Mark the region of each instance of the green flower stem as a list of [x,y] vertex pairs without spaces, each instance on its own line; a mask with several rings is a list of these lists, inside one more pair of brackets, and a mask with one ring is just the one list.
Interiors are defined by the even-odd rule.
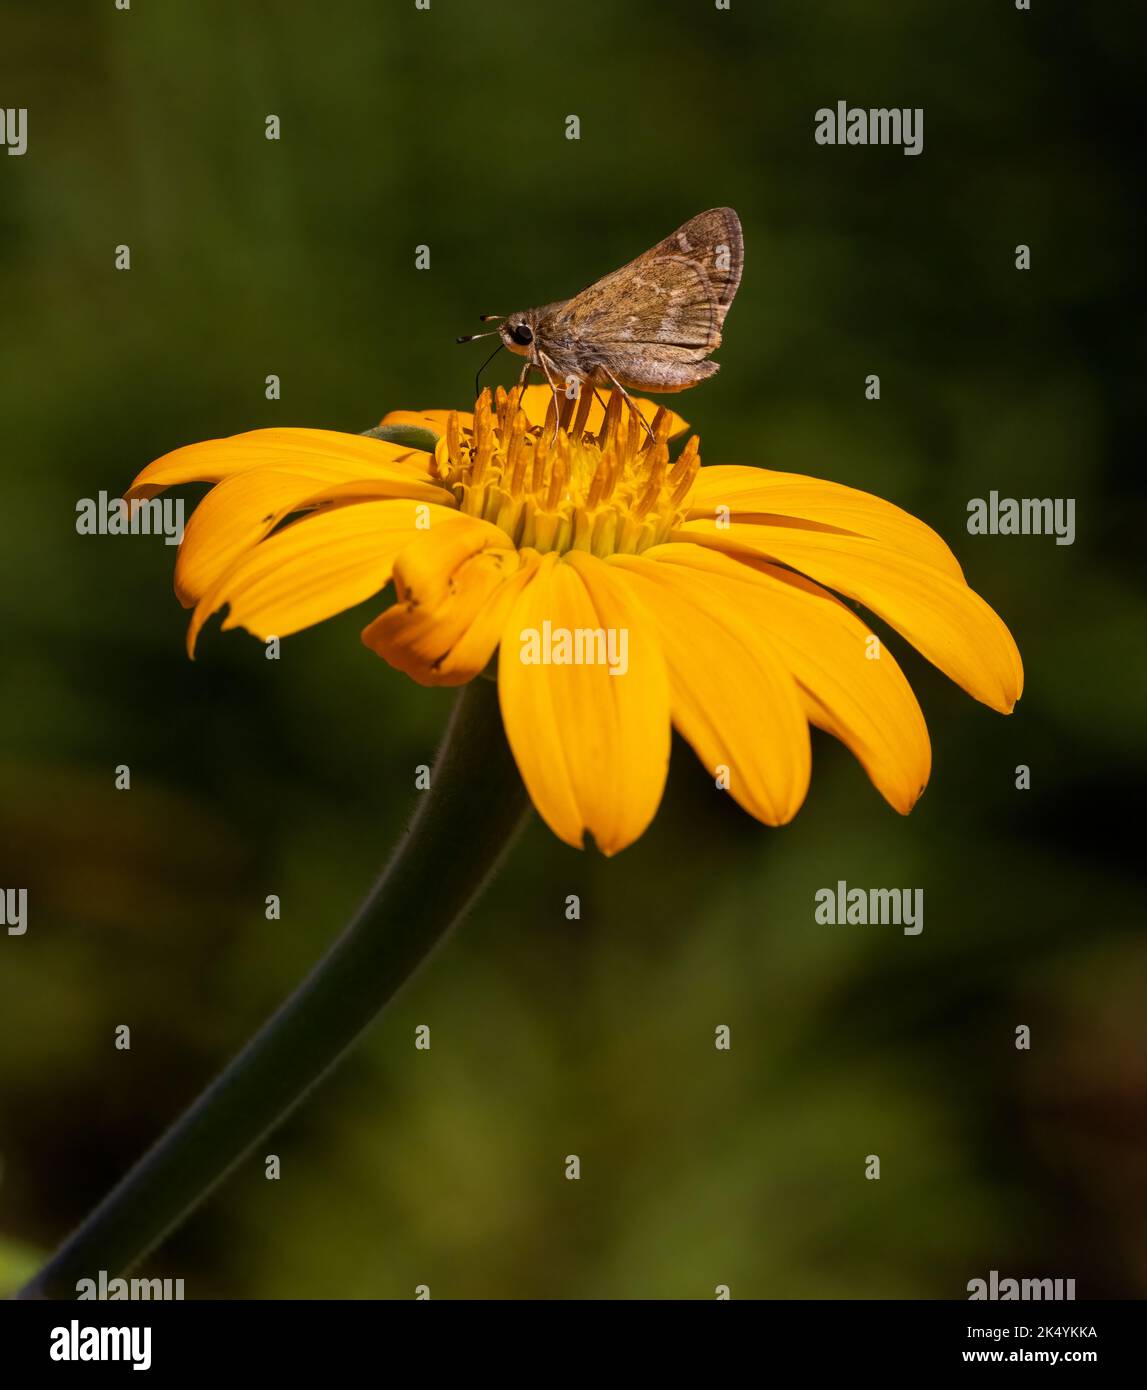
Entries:
[[341,1057],[482,892],[525,820],[530,805],[502,732],[496,685],[477,679],[461,690],[440,749],[430,784],[380,880],[347,929],[301,985],[190,1108],[120,1182],[18,1296],[22,1298],[74,1298],[79,1278],[124,1274],[164,1238]]

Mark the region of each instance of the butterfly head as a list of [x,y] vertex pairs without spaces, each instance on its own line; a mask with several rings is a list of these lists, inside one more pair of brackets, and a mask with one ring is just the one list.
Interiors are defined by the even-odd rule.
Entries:
[[536,324],[536,311],[526,311],[513,314],[501,322],[498,329],[503,345],[511,351],[523,356],[532,356]]

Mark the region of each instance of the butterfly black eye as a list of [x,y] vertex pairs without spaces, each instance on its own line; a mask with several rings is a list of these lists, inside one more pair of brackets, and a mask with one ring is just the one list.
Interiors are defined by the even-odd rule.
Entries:
[[511,330],[511,336],[517,344],[522,346],[529,345],[533,340],[533,333],[531,329],[527,324],[523,322],[514,326]]

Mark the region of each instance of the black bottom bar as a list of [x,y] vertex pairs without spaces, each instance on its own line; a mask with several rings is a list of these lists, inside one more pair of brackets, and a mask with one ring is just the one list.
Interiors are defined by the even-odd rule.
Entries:
[[[399,1364],[416,1375],[424,1357],[426,1374],[439,1378],[453,1357],[463,1372],[544,1375],[555,1352],[566,1374],[582,1363],[588,1376],[602,1373],[605,1348],[598,1336],[609,1334],[608,1362],[615,1376],[634,1360],[646,1378],[662,1360],[680,1377],[691,1358],[706,1376],[743,1363],[766,1375],[771,1371],[888,1370],[899,1374],[963,1369],[974,1376],[995,1365],[1037,1365],[1080,1373],[1130,1370],[1142,1364],[1143,1302],[730,1302],[729,1306],[633,1301],[602,1303],[432,1303],[424,1308],[411,1302],[41,1302],[0,1304],[0,1342],[7,1385],[40,1385],[45,1374],[129,1376],[135,1364],[161,1384],[219,1370],[298,1375],[374,1365],[381,1378]],[[532,1339],[539,1331],[546,1335],[545,1352]]]

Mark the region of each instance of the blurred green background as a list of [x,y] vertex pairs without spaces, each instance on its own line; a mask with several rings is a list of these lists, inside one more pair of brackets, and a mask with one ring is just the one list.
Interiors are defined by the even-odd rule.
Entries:
[[[247,635],[210,630],[191,665],[170,580],[175,551],[156,539],[77,536],[76,500],[122,489],[145,462],[182,443],[278,423],[362,431],[389,408],[468,404],[480,349],[452,345],[481,312],[506,312],[573,293],[710,205],[733,204],[745,223],[746,271],[713,381],[674,401],[701,434],[703,458],[813,473],[880,493],[931,522],[1018,637],[1027,690],[1011,720],[976,704],[893,638],[928,718],[936,756],[931,788],[908,820],[888,810],[844,748],[817,736],[811,796],[793,826],[767,831],[736,810],[679,742],[662,811],[642,841],[613,861],[565,849],[536,821],[476,913],[337,1073],[151,1260],[149,1273],[185,1277],[188,1297],[408,1297],[424,1282],[436,1297],[710,1297],[721,1282],[737,1297],[962,1297],[973,1276],[1075,1277],[1080,1298],[1147,1294],[1147,956],[1137,864],[1145,738],[1144,598],[1138,589],[1141,459],[1142,299],[1131,292],[1143,186],[1128,173],[1139,109],[1134,15],[1006,0],[760,3],[468,0],[327,0],[320,5],[171,1],[0,7],[0,105],[29,108],[28,154],[0,159],[0,400],[3,410],[0,884],[30,890],[28,935],[0,938],[0,1289],[48,1251],[226,1060],[331,940],[369,884],[414,801],[414,767],[431,759],[453,695],[416,688],[358,642],[379,601],[288,640],[278,663]],[[815,146],[813,112],[836,103],[925,108],[924,154]],[[925,889],[925,932],[814,924],[813,892],[838,881]],[[967,502],[990,492],[1076,498],[1078,539],[967,536]],[[264,1180],[262,1153],[281,1155],[282,1180]],[[266,894],[282,895],[282,921],[264,920]],[[581,1155],[582,1181],[564,1180],[565,1154]],[[112,268],[116,244],[131,245],[130,273]],[[1013,268],[1019,242],[1033,247],[1030,273]],[[564,920],[568,893],[582,896],[582,921]],[[413,1050],[419,1023],[432,1026],[431,1052]],[[714,1050],[716,1025],[732,1027],[732,1051]],[[503,356],[487,380],[513,379]]]

